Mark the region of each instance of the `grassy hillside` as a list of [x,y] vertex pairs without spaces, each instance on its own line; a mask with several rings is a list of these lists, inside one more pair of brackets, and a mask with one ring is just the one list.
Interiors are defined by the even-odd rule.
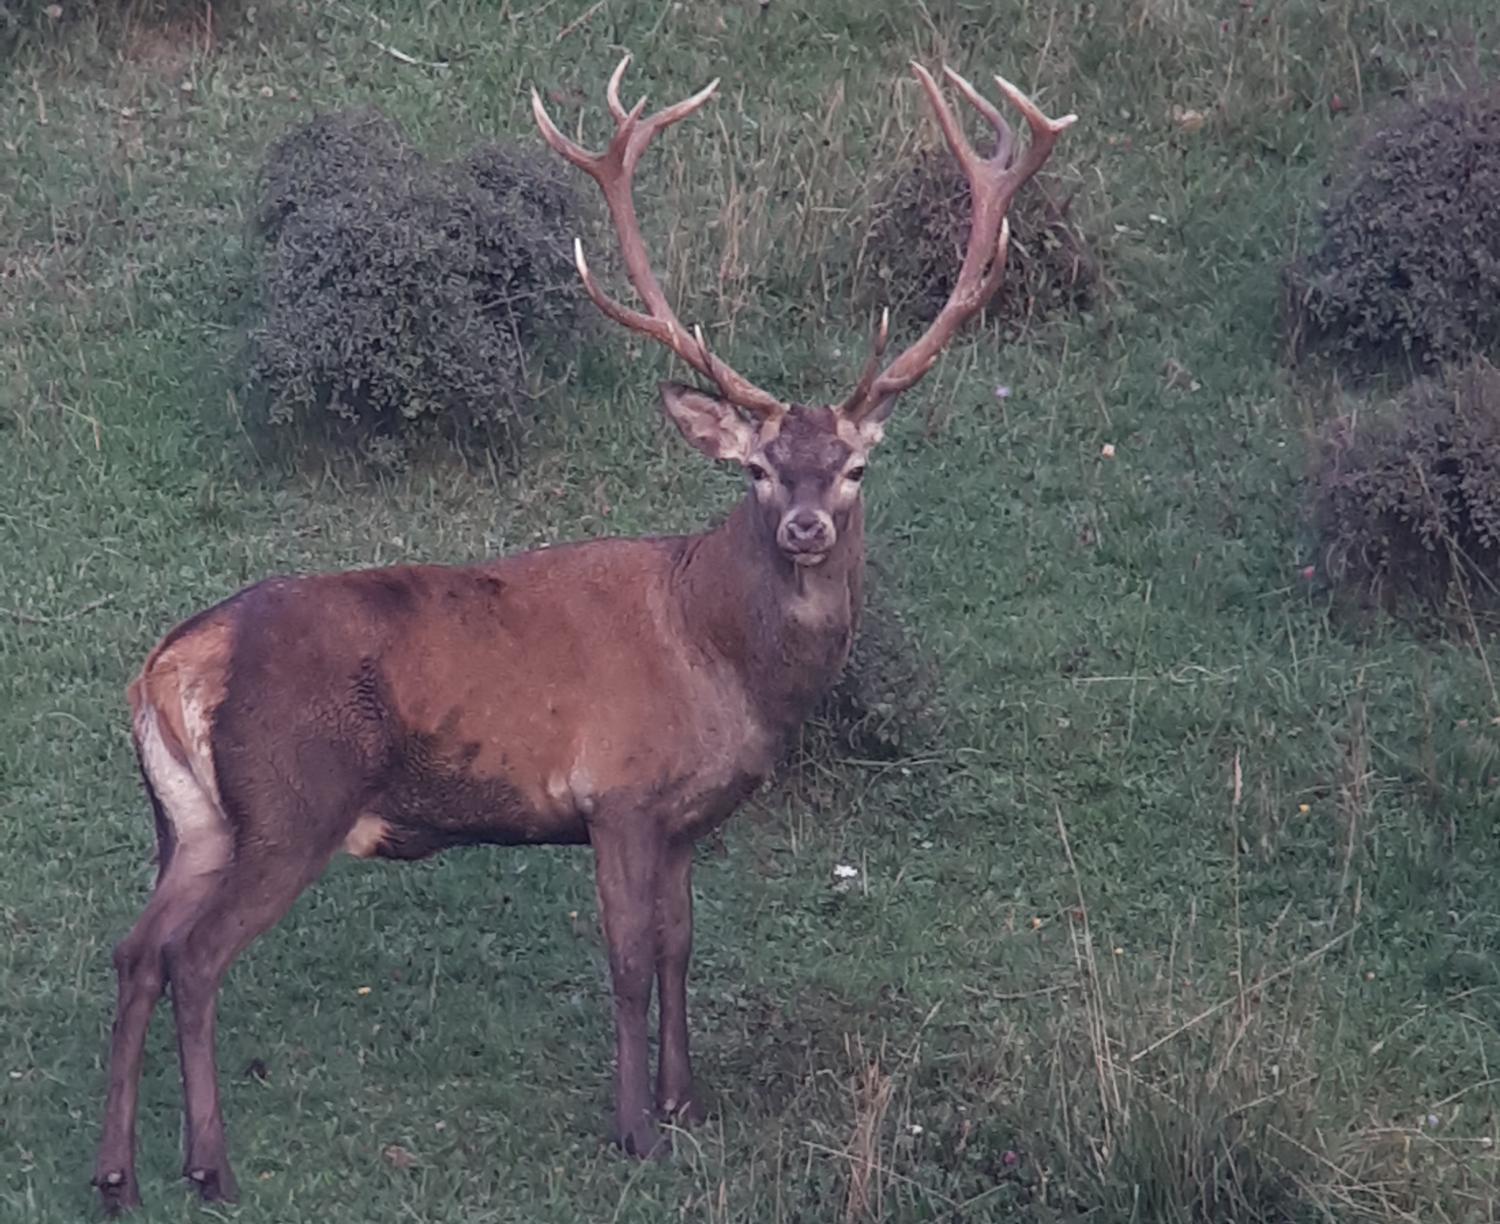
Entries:
[[[1052,163],[1097,243],[1109,290],[1088,316],[966,336],[899,411],[867,484],[882,587],[944,671],[947,725],[934,751],[896,764],[827,763],[761,799],[700,852],[693,1022],[698,1066],[717,1104],[668,1162],[637,1166],[605,1146],[610,1020],[587,856],[572,851],[470,851],[407,868],[343,861],[232,969],[220,1004],[220,1060],[243,1205],[212,1217],[248,1221],[1489,1220],[1499,1215],[1500,902],[1496,814],[1500,705],[1485,642],[1338,621],[1314,580],[1300,511],[1308,434],[1331,408],[1287,377],[1277,321],[1280,266],[1309,238],[1326,171],[1367,114],[1494,68],[1499,26],[1488,3],[1112,0],[1090,5],[892,0],[299,4],[273,0],[218,17],[38,20],[0,70],[0,1218],[51,1223],[86,1217],[113,989],[108,950],[145,901],[152,837],[129,746],[121,689],[158,633],[179,617],[268,572],[410,559],[459,560],[573,536],[693,528],[726,509],[737,489],[662,426],[652,390],[667,361],[601,327],[580,373],[547,397],[520,464],[423,462],[396,476],[258,463],[237,372],[254,282],[247,214],[266,143],[315,109],[371,102],[439,154],[499,133],[532,142],[529,86],[556,90],[555,115],[601,133],[603,81],[623,48],[658,102],[723,77],[719,101],[665,138],[641,171],[643,211],[683,318],[708,320],[719,349],[754,380],[805,401],[838,394],[857,368],[865,322],[847,298],[880,169],[933,135],[905,65],[910,58],[1014,78],[1054,113],[1080,113]],[[159,1019],[150,1041],[141,1120],[143,1220],[207,1219],[177,1180],[178,1085],[170,1027]],[[834,888],[834,864],[858,866],[855,888]]]

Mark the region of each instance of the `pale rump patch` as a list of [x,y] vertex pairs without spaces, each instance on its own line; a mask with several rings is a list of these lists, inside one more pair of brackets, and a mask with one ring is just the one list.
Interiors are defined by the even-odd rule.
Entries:
[[233,845],[232,835],[216,794],[207,789],[193,768],[167,747],[158,710],[149,702],[144,702],[136,710],[135,729],[142,765],[175,835],[175,849],[172,856],[172,870],[194,876],[207,874],[222,868],[229,861]]
[[356,820],[353,826],[345,837],[343,847],[346,852],[355,858],[369,858],[375,855],[390,830],[384,819],[364,812]]
[[130,703],[137,711],[149,704],[163,721],[160,731],[165,748],[190,768],[217,803],[218,790],[211,745],[213,717],[224,697],[230,650],[230,628],[226,621],[210,621],[166,644],[156,646],[129,690]]
[[213,717],[224,695],[229,651],[229,625],[211,621],[154,650],[128,691],[142,765],[176,837],[172,868],[195,876],[220,869],[232,855],[233,841],[219,794],[211,741]]
[[222,699],[223,686],[218,675],[206,677],[179,669],[179,691],[184,743],[193,772],[207,792],[219,801],[219,791],[212,749],[212,717]]

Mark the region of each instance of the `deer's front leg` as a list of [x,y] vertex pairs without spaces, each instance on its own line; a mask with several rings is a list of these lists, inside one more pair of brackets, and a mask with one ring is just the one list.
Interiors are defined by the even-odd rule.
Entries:
[[656,901],[659,1029],[657,1101],[660,1111],[670,1120],[693,1125],[704,1118],[701,1103],[695,1094],[690,1060],[686,992],[686,982],[692,944],[691,843],[668,847],[661,864]]
[[589,827],[596,860],[596,882],[600,912],[609,953],[616,1034],[615,1093],[616,1138],[627,1153],[646,1157],[659,1139],[650,1084],[647,1019],[657,958],[656,888],[661,848],[654,830],[632,812],[622,819],[601,816]]

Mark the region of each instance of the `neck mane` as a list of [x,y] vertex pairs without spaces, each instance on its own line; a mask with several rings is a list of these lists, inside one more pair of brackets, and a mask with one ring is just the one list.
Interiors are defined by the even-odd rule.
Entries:
[[688,541],[679,565],[677,590],[686,623],[702,647],[737,670],[767,729],[782,737],[795,730],[836,680],[848,656],[860,614],[865,558],[862,504],[856,503],[825,562],[813,567],[798,566],[786,559],[764,528],[748,495],[720,526]]

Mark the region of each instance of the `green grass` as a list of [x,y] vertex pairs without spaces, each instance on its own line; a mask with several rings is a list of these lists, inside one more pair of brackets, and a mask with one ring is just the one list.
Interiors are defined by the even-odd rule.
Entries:
[[[179,1088],[168,1023],[153,1029],[141,1117],[143,1218],[263,1221],[1492,1220],[1500,1210],[1495,1081],[1500,1011],[1496,692],[1485,650],[1380,624],[1352,631],[1300,575],[1305,437],[1326,409],[1279,365],[1278,268],[1311,232],[1321,177],[1352,124],[1398,89],[1432,90],[1494,62],[1497,26],[1487,3],[936,3],[397,3],[363,6],[264,3],[220,22],[212,49],[186,24],[70,29],[22,44],[0,71],[0,1220],[84,1219],[113,989],[109,952],[149,889],[150,823],[131,762],[121,688],[157,635],[179,617],[270,571],[419,559],[466,559],[568,536],[691,528],[727,507],[735,486],[667,435],[651,402],[654,378],[608,330],[577,384],[552,396],[520,468],[432,463],[387,478],[256,464],[235,377],[252,273],[245,212],[263,146],[314,108],[372,101],[438,151],[496,134],[531,141],[530,83],[587,94],[586,130],[600,132],[602,82],[623,46],[658,101],[723,76],[720,102],[667,137],[641,177],[670,290],[748,375],[804,400],[833,394],[854,371],[862,328],[845,295],[876,166],[926,130],[904,62],[945,56],[974,78],[998,70],[1082,118],[1055,158],[1099,240],[1113,291],[1090,317],[964,340],[902,407],[870,477],[873,546],[887,589],[945,673],[947,732],[933,753],[889,767],[825,761],[760,799],[700,853],[693,1023],[699,1069],[716,1095],[711,1120],[663,1164],[633,1165],[604,1146],[610,1026],[586,855],[479,850],[408,868],[340,862],[229,974],[218,1043],[242,1206],[208,1213],[176,1181]],[[1173,106],[1212,112],[1196,133],[1173,124]],[[860,866],[857,888],[831,887],[838,862]]]

